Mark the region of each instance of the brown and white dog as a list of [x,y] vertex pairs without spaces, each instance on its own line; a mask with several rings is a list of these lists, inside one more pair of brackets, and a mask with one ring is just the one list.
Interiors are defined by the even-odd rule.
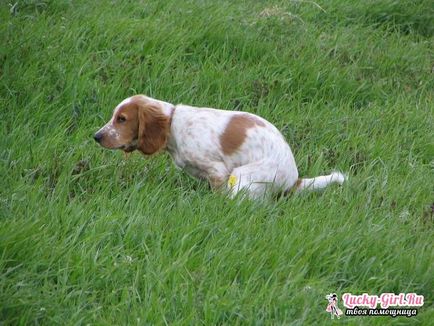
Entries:
[[265,119],[250,113],[244,112],[219,110],[210,108],[199,108],[181,104],[175,105],[142,95],[136,95],[124,100],[115,108],[111,120],[94,135],[94,139],[104,147],[111,149],[120,149],[126,152],[138,150],[147,156],[166,149],[174,160],[176,166],[199,178],[208,180],[213,188],[226,188],[232,196],[242,190],[251,198],[258,199],[271,192],[306,189],[321,189],[332,183],[342,184],[345,179],[343,173],[337,172],[311,179],[300,179],[292,151],[282,135],[276,127]]

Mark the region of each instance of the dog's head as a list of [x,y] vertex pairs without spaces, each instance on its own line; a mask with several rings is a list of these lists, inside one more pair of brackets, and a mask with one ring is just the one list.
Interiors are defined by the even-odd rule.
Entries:
[[129,152],[136,150],[136,149],[147,155],[154,154],[165,147],[168,139],[170,128],[170,114],[168,106],[174,107],[170,104],[152,99],[143,95],[137,95],[126,99],[115,107],[111,120],[94,135],[94,139],[102,146],[109,149],[120,149]]

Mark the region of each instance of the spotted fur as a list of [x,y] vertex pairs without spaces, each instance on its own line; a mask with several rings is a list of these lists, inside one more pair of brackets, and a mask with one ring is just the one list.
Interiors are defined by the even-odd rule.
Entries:
[[322,176],[311,179],[300,179],[292,151],[282,135],[276,127],[264,119],[251,113],[230,111],[207,108],[200,108],[181,104],[175,105],[140,95],[123,100],[115,109],[111,120],[95,134],[95,138],[104,148],[121,149],[128,152],[136,149],[147,155],[152,154],[164,149],[172,156],[176,166],[199,178],[208,180],[214,189],[225,187],[233,196],[241,191],[253,198],[262,198],[265,194],[280,191],[323,188],[331,183],[343,183],[345,178],[341,173],[335,172],[327,176]]

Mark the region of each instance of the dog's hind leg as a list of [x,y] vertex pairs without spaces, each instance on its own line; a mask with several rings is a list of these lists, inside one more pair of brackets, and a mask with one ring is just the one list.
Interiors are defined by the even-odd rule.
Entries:
[[298,176],[297,170],[291,172],[283,162],[273,162],[265,159],[238,167],[233,170],[230,175],[227,186],[230,193],[231,197],[235,197],[240,191],[252,199],[262,199],[277,190],[287,189],[288,188],[296,183]]

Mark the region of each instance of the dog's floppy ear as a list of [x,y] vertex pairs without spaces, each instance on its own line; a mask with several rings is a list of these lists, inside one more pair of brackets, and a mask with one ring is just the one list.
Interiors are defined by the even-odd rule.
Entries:
[[158,105],[146,103],[139,103],[138,108],[138,118],[139,122],[138,135],[138,143],[137,149],[147,156],[155,153],[162,149],[166,146],[170,128],[169,117],[164,114]]

